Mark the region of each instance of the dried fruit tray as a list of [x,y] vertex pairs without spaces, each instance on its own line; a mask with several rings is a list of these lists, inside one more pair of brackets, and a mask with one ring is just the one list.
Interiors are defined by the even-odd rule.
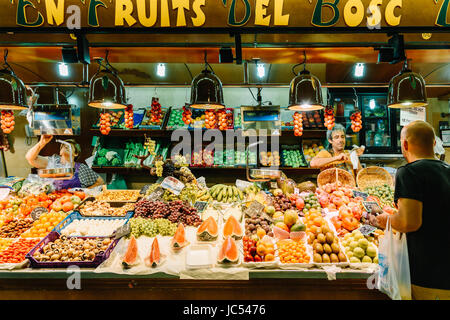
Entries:
[[[106,250],[101,254],[95,256],[94,260],[90,261],[53,262],[40,262],[36,260],[33,256],[38,250],[42,253],[42,248],[49,243],[59,239],[61,235],[57,232],[52,231],[29,252],[26,257],[30,262],[32,268],[62,268],[71,266],[75,266],[87,268],[94,268],[101,264],[104,261],[109,258],[110,254],[117,244],[119,240],[114,240]],[[95,239],[99,237],[67,237],[70,238]],[[100,238],[106,238],[105,236]]]
[[[86,215],[81,212],[82,209],[86,202],[90,201],[94,201],[97,199],[93,197],[88,197],[83,200],[73,211],[75,212],[79,212],[81,216],[86,217],[92,218],[95,217],[116,217],[121,218],[128,217],[128,218],[134,215],[134,211],[135,210],[126,212],[124,215],[110,216],[112,215]],[[121,207],[130,203],[132,202],[121,202],[107,201],[103,201],[108,204],[112,207],[116,208]]]
[[82,216],[79,212],[75,211],[74,211],[58,224],[52,231],[60,233],[65,228],[75,220],[77,219],[82,220],[92,219],[99,220],[124,220],[124,224],[126,224],[132,216],[133,214],[132,212],[126,213],[128,214],[124,217],[120,216],[104,216],[100,217],[96,216]]

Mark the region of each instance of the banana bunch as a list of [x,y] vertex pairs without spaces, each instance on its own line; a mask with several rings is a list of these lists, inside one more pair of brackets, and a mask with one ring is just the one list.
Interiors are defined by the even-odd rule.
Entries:
[[207,201],[205,202],[212,200],[210,193],[207,189],[199,189],[196,195],[196,200],[199,201]]
[[248,195],[249,194],[257,194],[261,189],[257,186],[254,184],[250,186],[245,188],[244,191],[244,193]]
[[242,191],[240,191],[237,187],[233,186],[229,186],[221,184],[217,184],[210,188],[210,193],[212,198],[220,202],[230,203],[245,199],[244,198],[244,195]]

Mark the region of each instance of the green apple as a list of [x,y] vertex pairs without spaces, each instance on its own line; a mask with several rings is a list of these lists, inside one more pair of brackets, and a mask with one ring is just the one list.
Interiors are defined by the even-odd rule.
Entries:
[[378,264],[378,257],[376,257],[373,259],[373,263]]
[[362,260],[363,263],[372,263],[372,259],[368,256],[367,255],[363,257]]
[[353,255],[358,258],[361,258],[365,256],[365,252],[362,248],[358,247],[356,247],[353,251]]
[[349,261],[351,262],[349,263],[361,263],[361,260],[353,256],[354,257],[351,257]]
[[365,250],[365,248],[366,250],[369,244],[368,240],[364,238],[360,239],[358,241],[358,246],[363,249]]
[[371,245],[367,247],[366,253],[367,255],[372,258],[376,257],[377,252],[376,248],[372,245]]
[[358,248],[358,243],[357,241],[353,241],[351,242],[350,242],[349,246],[351,250],[354,250],[357,246]]

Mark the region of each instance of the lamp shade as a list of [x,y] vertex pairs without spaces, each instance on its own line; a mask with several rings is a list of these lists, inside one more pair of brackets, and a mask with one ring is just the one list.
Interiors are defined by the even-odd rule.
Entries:
[[108,69],[104,69],[98,71],[92,78],[90,81],[89,90],[89,101],[88,105],[92,107],[104,109],[124,109],[127,105],[126,101],[125,88],[123,83],[119,76],[118,76]]
[[198,75],[193,79],[191,86],[191,100],[190,107],[197,109],[220,109],[224,108],[222,84],[220,80],[216,75],[205,69]]
[[10,69],[4,69],[0,71],[0,109],[19,110],[27,109],[27,98],[26,89],[24,84]]
[[290,86],[289,101],[289,105],[288,109],[298,111],[308,111],[319,110],[323,109],[323,101],[321,84],[318,78],[313,75],[308,71],[304,70],[297,76],[291,81]]
[[393,108],[411,108],[422,107],[428,105],[426,91],[425,82],[422,76],[407,69],[405,69],[391,79],[388,92],[388,107]]

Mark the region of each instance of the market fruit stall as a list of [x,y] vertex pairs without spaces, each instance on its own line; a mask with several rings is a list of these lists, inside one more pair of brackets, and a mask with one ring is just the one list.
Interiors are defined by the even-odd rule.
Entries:
[[[48,297],[57,297],[62,279],[67,279],[66,267],[73,266],[81,268],[82,279],[89,287],[88,294],[111,287],[124,286],[140,290],[151,289],[145,296],[151,298],[157,285],[171,288],[162,293],[158,290],[160,297],[176,298],[179,290],[195,287],[202,298],[225,297],[228,291],[212,291],[212,285],[229,281],[224,287],[229,288],[229,295],[233,289],[244,287],[248,289],[258,285],[277,292],[281,296],[290,294],[291,298],[316,298],[323,286],[335,293],[320,298],[330,298],[339,291],[343,298],[385,298],[378,290],[369,290],[378,270],[377,257],[379,240],[383,235],[383,231],[375,228],[370,234],[364,234],[358,230],[363,225],[364,205],[359,197],[354,197],[351,187],[329,182],[313,192],[307,189],[299,193],[292,193],[280,182],[280,188],[267,190],[256,184],[242,181],[233,186],[221,184],[208,187],[182,171],[164,166],[161,179],[144,190],[105,190],[98,194],[73,194],[66,190],[60,198],[50,192],[48,196],[50,211],[39,216],[8,213],[0,232],[0,286],[7,289],[8,294],[29,293],[27,287],[41,283],[45,278]],[[166,181],[178,181],[184,181],[182,192]],[[267,297],[264,289],[250,297],[255,299]],[[136,293],[122,292],[121,298],[131,298]],[[66,200],[73,200],[72,206],[63,208]],[[101,286],[101,279],[107,279],[108,286]],[[119,293],[110,293],[111,298],[119,297]],[[38,202],[46,201],[43,194]],[[168,170],[177,177],[167,175]],[[22,199],[17,194],[12,199]]]

